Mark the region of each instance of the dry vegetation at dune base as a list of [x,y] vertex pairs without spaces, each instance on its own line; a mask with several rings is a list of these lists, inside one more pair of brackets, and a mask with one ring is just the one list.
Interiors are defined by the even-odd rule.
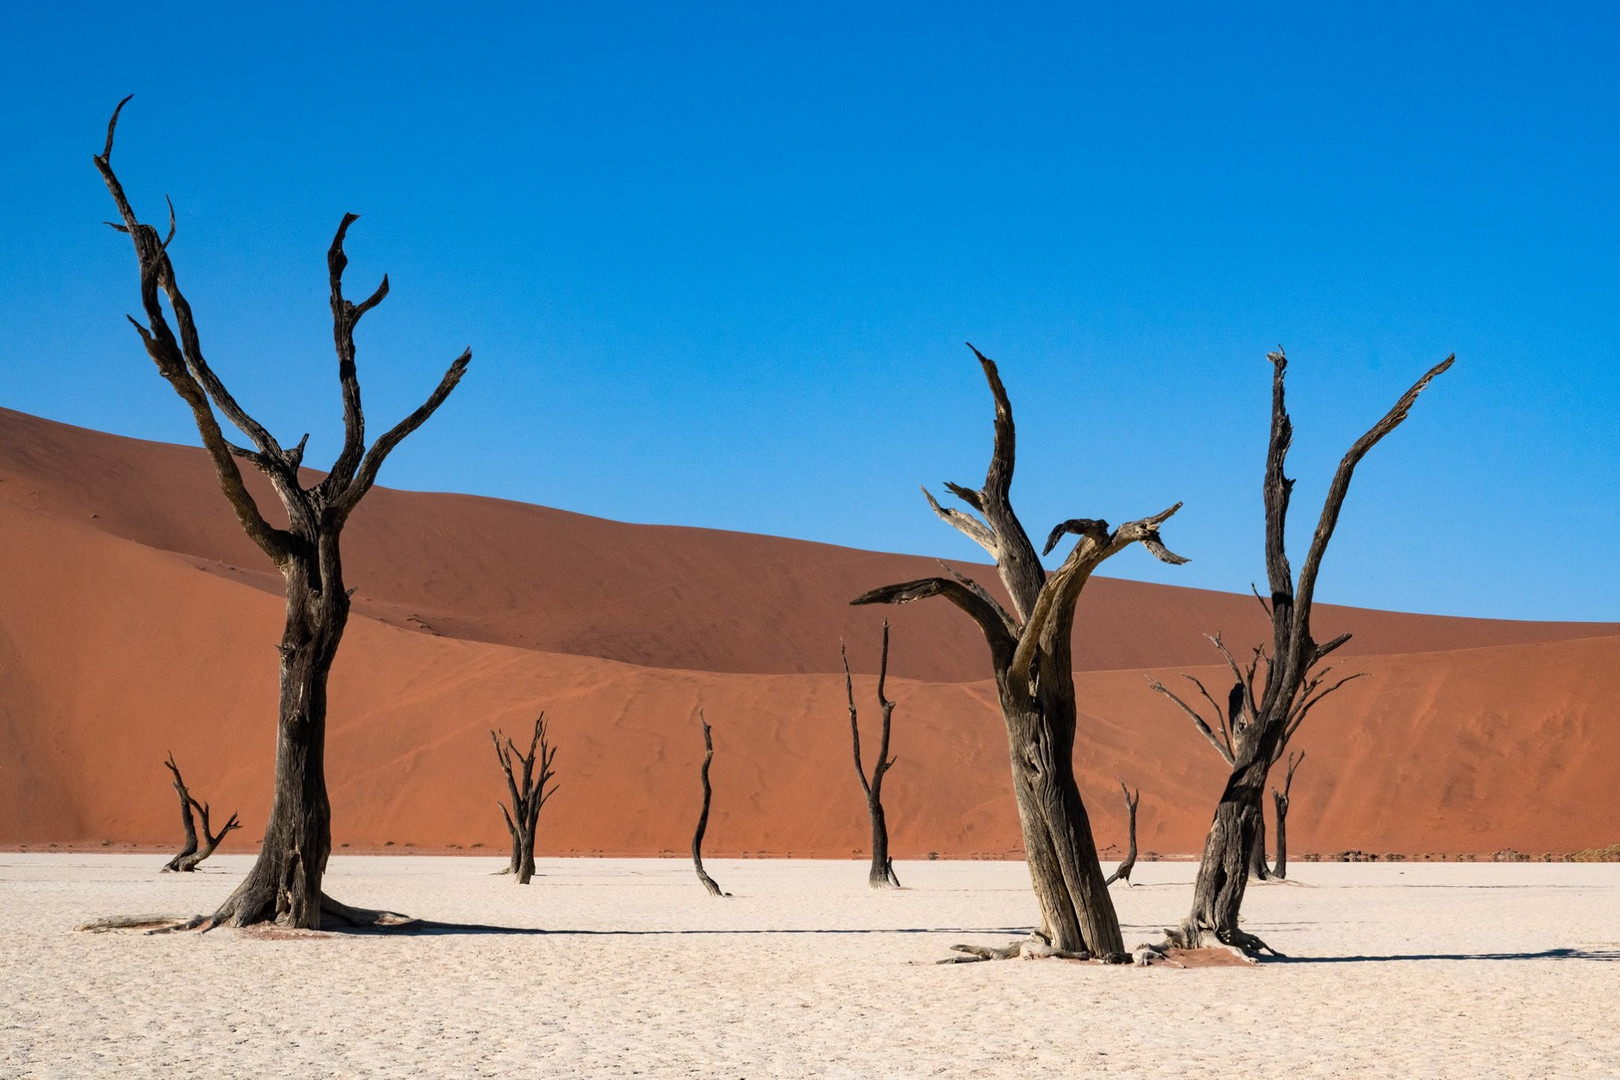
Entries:
[[[463,926],[405,936],[219,930],[206,935],[75,934],[75,924],[105,914],[205,911],[221,900],[249,866],[248,856],[218,856],[193,875],[160,875],[153,855],[0,853],[0,901],[9,919],[0,947],[0,1077],[637,1075],[730,1077],[1070,1075],[1147,1076],[1560,1077],[1620,1074],[1620,921],[1620,867],[1612,864],[1305,864],[1291,883],[1251,886],[1244,924],[1290,956],[1288,962],[1200,969],[1113,967],[1053,960],[937,966],[954,942],[1000,945],[1025,932],[1036,911],[1024,865],[1005,862],[900,862],[903,891],[870,891],[864,862],[711,859],[706,866],[734,898],[708,897],[684,860],[543,859],[529,888],[494,875],[501,857],[334,856],[327,885],[340,899]],[[1195,865],[1160,862],[1137,867],[1138,887],[1113,886],[1128,944],[1150,939],[1187,910]]]

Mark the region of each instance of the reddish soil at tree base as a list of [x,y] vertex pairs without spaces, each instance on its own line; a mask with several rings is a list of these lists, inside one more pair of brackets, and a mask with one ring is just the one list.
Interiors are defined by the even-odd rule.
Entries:
[[[486,731],[526,732],[544,707],[556,745],[559,793],[540,818],[540,853],[678,854],[686,848],[698,807],[699,705],[714,725],[714,804],[704,853],[852,857],[863,851],[869,825],[850,753],[838,637],[848,638],[858,700],[871,698],[882,617],[893,620],[894,769],[884,790],[895,857],[1013,856],[1020,845],[1002,730],[978,630],[947,605],[926,603],[884,612],[847,607],[847,599],[875,585],[937,573],[935,561],[711,530],[627,525],[498,500],[374,490],[346,535],[347,573],[360,592],[333,676],[328,753],[335,848],[505,853],[506,829],[494,804],[505,788]],[[251,850],[269,806],[275,715],[275,646],[282,622],[279,578],[239,531],[200,451],[112,437],[0,410],[0,724],[0,845],[166,844],[180,832],[163,756],[172,748],[196,794],[246,823],[220,850]],[[1296,777],[1288,825],[1292,854],[1562,852],[1604,848],[1618,838],[1611,794],[1620,786],[1620,624],[1528,623],[1430,617],[1317,606],[1318,636],[1354,630],[1339,666],[1372,674],[1324,702],[1298,737],[1309,758]],[[1116,776],[1142,789],[1139,831],[1143,851],[1198,851],[1226,768],[1183,717],[1145,686],[1144,673],[1171,682],[1183,670],[1222,686],[1203,632],[1221,630],[1232,645],[1266,628],[1253,597],[1097,579],[1080,603],[1115,635],[1077,644],[1081,722],[1076,764],[1101,846],[1125,842]]]

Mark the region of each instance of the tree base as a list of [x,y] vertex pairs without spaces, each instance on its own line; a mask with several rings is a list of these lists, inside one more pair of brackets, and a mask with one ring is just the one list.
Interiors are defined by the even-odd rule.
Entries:
[[1213,931],[1188,919],[1176,928],[1165,928],[1166,940],[1161,948],[1171,947],[1192,950],[1205,947],[1207,938],[1212,937],[1221,945],[1249,962],[1258,962],[1266,953],[1275,958],[1287,958],[1258,937],[1234,927]]

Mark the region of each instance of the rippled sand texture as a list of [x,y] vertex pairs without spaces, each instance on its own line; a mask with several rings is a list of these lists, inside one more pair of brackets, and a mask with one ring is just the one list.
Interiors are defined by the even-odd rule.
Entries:
[[[223,930],[204,935],[73,934],[76,922],[110,913],[199,912],[220,901],[249,863],[244,855],[217,858],[196,875],[158,875],[154,856],[0,854],[0,906],[9,916],[0,944],[0,1077],[811,1076],[1218,1076],[1455,1077],[1614,1076],[1620,1073],[1620,865],[1303,865],[1296,884],[1253,887],[1247,926],[1293,958],[1252,968],[1145,969],[1049,961],[936,966],[954,941],[1001,944],[1026,929],[1035,911],[1022,863],[900,863],[904,892],[872,893],[860,862],[706,860],[732,899],[707,897],[684,861],[547,859],[530,888],[493,875],[498,859],[335,856],[327,882],[338,897],[466,927],[407,936],[281,935]],[[1137,888],[1114,887],[1128,944],[1149,938],[1186,909],[1194,868],[1190,863],[1140,864]]]

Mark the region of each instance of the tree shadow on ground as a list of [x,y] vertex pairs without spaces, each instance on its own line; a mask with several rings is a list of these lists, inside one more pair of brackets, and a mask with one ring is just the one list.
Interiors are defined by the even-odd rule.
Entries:
[[1325,964],[1379,962],[1551,960],[1620,961],[1620,949],[1598,949],[1557,948],[1533,952],[1467,953],[1434,953],[1412,954],[1333,956],[1324,957],[1291,956],[1268,959],[1266,963],[1291,964]]

